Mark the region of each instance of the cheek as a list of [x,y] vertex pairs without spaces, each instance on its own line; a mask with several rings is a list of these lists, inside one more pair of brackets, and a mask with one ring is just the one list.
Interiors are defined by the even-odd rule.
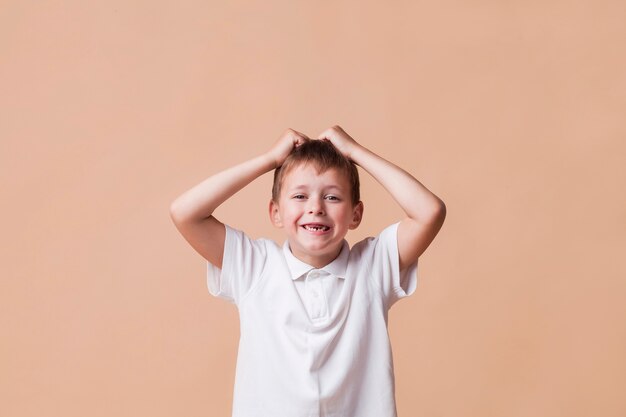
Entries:
[[289,220],[294,220],[298,218],[298,211],[296,208],[292,207],[288,207],[284,209],[283,215],[284,219]]
[[342,219],[346,223],[352,220],[352,211],[348,209],[342,208],[338,209],[335,213],[335,217],[338,218]]

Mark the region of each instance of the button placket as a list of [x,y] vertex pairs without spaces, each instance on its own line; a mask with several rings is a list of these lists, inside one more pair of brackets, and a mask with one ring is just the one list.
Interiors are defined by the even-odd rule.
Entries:
[[320,273],[314,270],[307,275],[305,283],[305,290],[307,294],[307,300],[309,316],[313,320],[318,320],[322,319],[328,315],[328,308],[323,291],[320,275]]

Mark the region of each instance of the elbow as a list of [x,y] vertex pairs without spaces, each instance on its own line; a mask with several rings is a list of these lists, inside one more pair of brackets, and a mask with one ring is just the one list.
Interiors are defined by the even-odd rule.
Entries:
[[441,227],[445,219],[447,210],[445,204],[439,200],[441,202],[432,205],[426,209],[421,209],[419,217],[414,217],[408,216],[412,219],[417,223],[419,223],[431,226]]
[[439,200],[440,202],[437,212],[439,216],[445,218],[447,211],[447,209],[445,203],[441,200]]
[[183,219],[182,211],[177,203],[177,199],[175,201],[171,203],[169,209],[169,213],[170,217],[175,224],[176,224],[180,223]]
[[442,200],[440,206],[436,214],[437,223],[438,223],[440,228],[442,226],[445,220],[447,212],[447,209]]
[[170,217],[174,223],[178,226],[182,224],[193,223],[204,220],[212,215],[199,215],[195,209],[194,211],[194,207],[188,205],[179,199],[178,199],[170,204],[169,211]]
[[447,209],[446,206],[443,201],[439,199],[438,202],[433,209],[429,217],[432,223],[443,224],[444,221],[447,213]]

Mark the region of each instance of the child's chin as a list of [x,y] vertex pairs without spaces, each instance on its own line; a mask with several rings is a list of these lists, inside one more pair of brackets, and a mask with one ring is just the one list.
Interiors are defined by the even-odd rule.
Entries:
[[316,245],[305,245],[305,249],[310,255],[315,256],[324,256],[333,255],[341,249],[341,245],[321,244]]

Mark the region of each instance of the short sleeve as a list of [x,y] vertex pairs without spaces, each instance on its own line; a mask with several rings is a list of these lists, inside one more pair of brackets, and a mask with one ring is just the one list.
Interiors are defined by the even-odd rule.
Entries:
[[384,299],[388,309],[399,300],[410,295],[415,291],[417,284],[417,272],[418,260],[409,266],[400,274],[399,261],[399,255],[397,241],[398,222],[384,229],[377,237],[368,239],[362,242],[367,246],[363,248],[363,256],[362,260],[367,265],[368,273],[378,287]]
[[241,231],[226,225],[226,233],[223,260],[221,269],[207,261],[207,285],[210,294],[237,305],[243,298],[260,277],[265,265],[267,248],[265,239],[254,240]]

